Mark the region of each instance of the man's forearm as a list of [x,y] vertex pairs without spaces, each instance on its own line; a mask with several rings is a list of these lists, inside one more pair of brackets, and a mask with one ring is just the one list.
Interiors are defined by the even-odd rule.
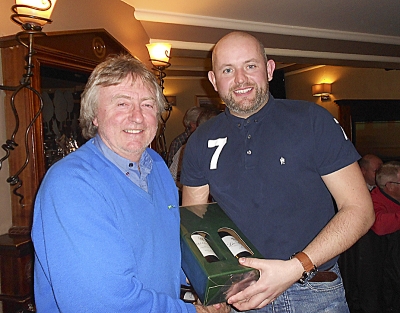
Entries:
[[366,210],[362,208],[342,208],[321,231],[313,241],[303,250],[310,258],[316,266],[320,266],[349,248],[370,229],[374,221],[374,217],[373,210]]

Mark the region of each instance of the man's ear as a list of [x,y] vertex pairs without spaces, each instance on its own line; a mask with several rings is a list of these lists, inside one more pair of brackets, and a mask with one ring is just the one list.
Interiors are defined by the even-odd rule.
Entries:
[[216,85],[215,75],[213,71],[209,71],[208,74],[208,78],[212,85],[213,85],[214,89],[214,90],[218,92],[217,83]]
[[275,62],[272,60],[268,60],[266,66],[267,64],[267,75],[268,81],[271,81],[273,78],[273,73],[275,69]]
[[95,125],[97,128],[98,126],[98,122],[97,118],[98,117],[94,118],[92,122],[94,126]]
[[363,175],[364,177],[366,173],[366,169],[364,168],[360,168]]

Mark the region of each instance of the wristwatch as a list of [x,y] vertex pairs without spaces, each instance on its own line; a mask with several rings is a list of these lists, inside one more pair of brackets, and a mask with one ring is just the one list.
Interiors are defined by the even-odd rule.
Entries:
[[304,271],[299,281],[302,285],[314,277],[318,270],[317,268],[312,262],[306,253],[302,252],[296,252],[296,253],[292,255],[290,259],[295,258],[299,260],[302,265],[304,269]]

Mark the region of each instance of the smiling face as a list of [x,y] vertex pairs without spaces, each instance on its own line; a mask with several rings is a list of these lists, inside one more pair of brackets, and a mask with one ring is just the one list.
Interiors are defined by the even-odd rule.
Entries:
[[210,71],[208,75],[210,81],[232,114],[242,118],[246,118],[260,110],[265,105],[268,100],[269,94],[269,86],[268,81],[272,80],[275,64],[271,59],[266,63],[264,56],[264,51],[262,51],[259,42],[255,38],[247,34],[235,32],[227,35],[218,42],[215,47],[213,53],[213,71]]
[[127,76],[120,84],[103,87],[99,87],[97,117],[93,120],[93,124],[97,126],[99,135],[107,146],[113,151],[121,156],[134,162],[138,162],[143,152],[149,145],[156,135],[158,124],[158,112],[155,94],[139,79],[133,80],[131,76]]

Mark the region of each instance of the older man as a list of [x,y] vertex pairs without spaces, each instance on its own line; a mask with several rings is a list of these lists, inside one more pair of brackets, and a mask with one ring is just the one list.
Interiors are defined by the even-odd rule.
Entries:
[[376,173],[376,180],[379,188],[375,188],[371,193],[376,217],[375,223],[373,224],[372,229],[377,235],[386,235],[400,230],[400,162],[391,161],[384,164],[382,166]]
[[[381,283],[384,302],[387,312],[400,312],[400,217],[400,162],[396,161],[392,161],[383,164],[376,174],[377,187],[371,192],[376,218],[375,222],[371,229],[382,238],[381,243],[381,249],[385,249],[382,253],[380,264],[377,264],[382,273]],[[375,276],[375,282],[379,282],[379,276]]]
[[87,143],[52,166],[47,173],[36,198],[32,234],[35,252],[34,283],[37,311],[45,313],[116,312],[169,313],[184,312],[227,312],[229,308],[225,304],[207,307],[185,303],[179,299],[180,286],[183,276],[180,267],[179,218],[178,198],[174,182],[162,158],[154,151],[147,148],[155,136],[160,115],[164,107],[164,97],[155,77],[141,62],[129,56],[118,56],[107,60],[96,67],[90,77],[82,97],[80,119],[83,135],[89,139]]

